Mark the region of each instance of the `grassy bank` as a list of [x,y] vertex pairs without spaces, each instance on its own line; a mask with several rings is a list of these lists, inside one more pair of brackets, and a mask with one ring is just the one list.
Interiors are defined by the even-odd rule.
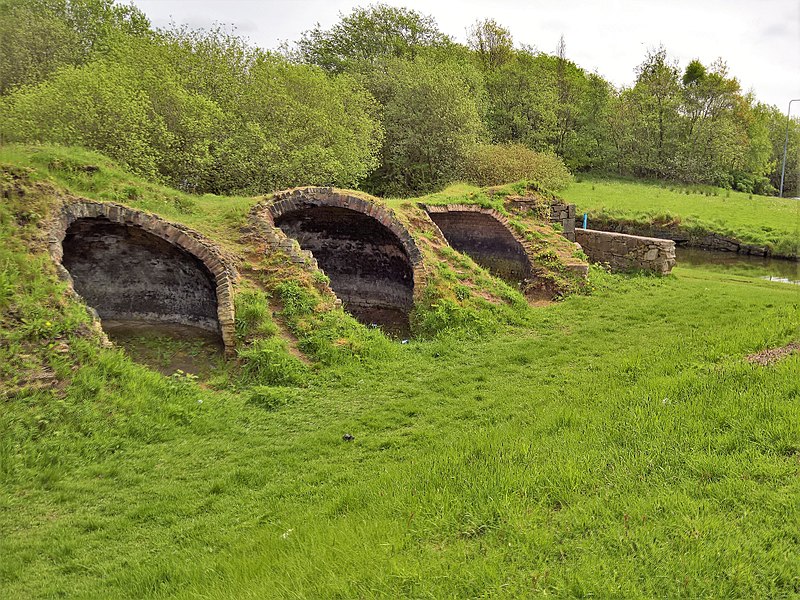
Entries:
[[326,368],[305,388],[260,387],[257,394],[208,389],[183,378],[166,378],[133,364],[120,352],[84,345],[69,388],[3,400],[0,458],[0,589],[5,597],[298,597],[518,597],[546,593],[559,596],[638,597],[784,597],[800,591],[800,559],[796,553],[800,484],[800,355],[767,367],[749,365],[744,355],[799,339],[798,287],[679,267],[669,279],[593,274],[597,292],[529,313],[526,326],[480,338],[459,336],[395,346],[379,360]]
[[605,219],[648,226],[654,224],[659,227],[680,229],[686,232],[701,232],[718,233],[755,246],[768,246],[778,253],[797,253],[800,237],[800,201],[753,195],[707,186],[685,186],[678,184],[597,178],[582,176],[561,194],[564,198],[577,205],[579,215],[588,212],[590,228],[594,219]]
[[[119,349],[103,348],[83,307],[67,297],[40,245],[42,220],[52,204],[45,195],[18,193],[0,199],[0,598],[362,598],[566,597],[789,597],[800,593],[800,558],[796,551],[800,519],[800,353],[766,366],[750,364],[748,354],[800,341],[800,287],[733,273],[678,266],[667,278],[591,273],[591,293],[534,309],[519,300],[503,305],[514,317],[397,344],[332,310],[299,278],[270,289],[255,256],[242,258],[236,329],[246,349],[224,374],[204,383],[179,373],[168,377],[137,364]],[[250,200],[187,196],[132,180],[124,184],[104,170],[87,175],[84,162],[69,171],[49,157],[34,175],[75,180],[95,195],[135,186],[142,207],[165,201],[164,213],[215,236],[230,251],[247,251],[239,233]],[[309,366],[266,344],[277,337],[272,315],[282,316],[284,327],[302,324],[297,342],[314,361]],[[472,273],[474,265],[452,251],[430,254]],[[474,302],[468,315],[490,315],[493,309]]]

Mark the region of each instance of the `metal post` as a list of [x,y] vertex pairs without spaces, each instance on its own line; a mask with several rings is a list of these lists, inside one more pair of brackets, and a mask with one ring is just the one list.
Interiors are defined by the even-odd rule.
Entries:
[[786,132],[783,157],[780,188],[779,197],[783,197],[784,180],[786,161],[788,145],[789,134],[790,118],[791,104],[794,102],[800,102],[800,99],[793,99],[789,101],[787,112]]

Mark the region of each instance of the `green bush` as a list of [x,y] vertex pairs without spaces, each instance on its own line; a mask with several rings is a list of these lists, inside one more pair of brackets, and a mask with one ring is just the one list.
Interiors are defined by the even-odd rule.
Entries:
[[466,181],[481,186],[498,185],[521,180],[536,181],[542,188],[552,191],[564,190],[572,180],[572,176],[560,158],[554,155],[535,152],[521,144],[499,144],[497,145],[478,145],[465,157],[463,177]]
[[435,57],[418,57],[414,61],[386,60],[382,69],[374,71],[365,83],[382,107],[381,115],[385,136],[378,169],[364,182],[364,188],[371,193],[384,196],[405,196],[434,190],[442,187],[456,179],[465,154],[484,134],[484,127],[480,117],[482,98],[478,72],[468,64]]
[[217,33],[195,34],[176,32],[167,37],[143,39],[120,36],[109,42],[107,52],[83,65],[64,67],[38,85],[20,87],[4,98],[0,107],[0,139],[10,142],[46,142],[90,148],[104,153],[139,175],[190,192],[257,194],[300,184],[354,186],[375,168],[383,131],[374,116],[374,100],[351,76],[330,78],[319,68],[292,64],[281,58],[251,48]]

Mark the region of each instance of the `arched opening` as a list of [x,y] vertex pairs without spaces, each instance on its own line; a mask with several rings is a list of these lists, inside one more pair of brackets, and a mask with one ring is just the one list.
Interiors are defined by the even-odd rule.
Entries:
[[531,262],[524,248],[504,223],[491,214],[474,210],[453,210],[445,208],[434,210],[430,206],[427,210],[430,217],[436,224],[450,245],[458,251],[468,255],[479,264],[496,276],[518,285],[533,277]]
[[[62,244],[62,264],[71,277],[74,289],[100,316],[104,331],[116,342],[137,355],[147,354],[147,345],[160,344],[167,338],[197,347],[212,355],[220,354],[224,347],[218,314],[217,287],[214,276],[200,259],[183,249],[137,226],[114,222],[104,217],[77,218],[67,228]],[[202,361],[181,356],[177,349],[176,356],[165,362],[164,369],[194,371]]]
[[321,268],[330,279],[331,287],[349,312],[362,323],[379,325],[385,332],[397,335],[406,335],[409,330],[409,315],[413,305],[414,281],[414,267],[405,246],[398,236],[378,219],[362,212],[348,208],[317,203],[297,207],[278,214],[273,221],[287,236],[296,239],[302,248],[311,252]]

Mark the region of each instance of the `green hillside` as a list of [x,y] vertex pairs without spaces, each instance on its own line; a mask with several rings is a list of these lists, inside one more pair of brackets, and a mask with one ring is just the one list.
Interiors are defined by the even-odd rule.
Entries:
[[689,186],[673,183],[662,183],[583,176],[561,193],[565,198],[577,205],[578,213],[588,213],[590,225],[609,221],[688,232],[709,232],[731,237],[752,245],[770,247],[774,253],[796,255],[800,246],[800,200],[761,196],[706,186]]
[[[427,250],[440,266],[432,283],[438,295],[421,309],[432,329],[403,345],[357,323],[329,301],[310,275],[284,270],[280,284],[270,277],[268,258],[249,252],[240,232],[254,198],[192,196],[131,177],[98,155],[53,148],[2,148],[0,224],[0,593],[4,598],[174,598],[529,597],[791,597],[800,589],[797,527],[800,520],[800,353],[800,287],[736,273],[678,266],[669,277],[613,275],[593,267],[587,291],[536,308],[459,253]],[[207,376],[165,375],[133,361],[124,350],[103,347],[84,307],[68,297],[43,246],[48,216],[60,199],[72,195],[119,201],[191,226],[241,258],[236,311],[241,354]],[[783,351],[751,363],[748,355],[782,347]],[[475,288],[459,287],[457,274],[469,273]],[[453,189],[447,199],[485,192]],[[404,201],[386,203],[402,213]]]

